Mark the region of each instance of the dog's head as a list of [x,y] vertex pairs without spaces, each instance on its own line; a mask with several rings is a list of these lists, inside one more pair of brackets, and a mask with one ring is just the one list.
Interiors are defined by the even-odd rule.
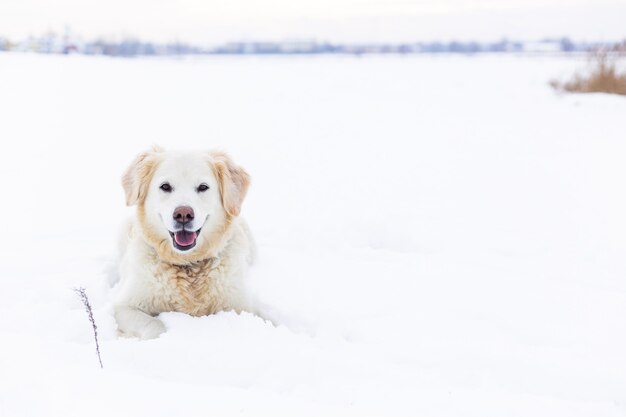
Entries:
[[139,222],[146,239],[157,251],[162,259],[172,262],[191,262],[215,255],[221,240],[233,218],[238,216],[251,179],[246,171],[234,164],[224,152],[167,152],[156,148],[138,155],[128,168],[122,180],[128,206],[137,205]]

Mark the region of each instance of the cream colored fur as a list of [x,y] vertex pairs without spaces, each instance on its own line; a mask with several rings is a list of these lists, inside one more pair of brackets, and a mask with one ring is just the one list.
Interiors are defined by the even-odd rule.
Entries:
[[[128,205],[137,204],[137,216],[127,225],[121,245],[120,281],[115,290],[114,311],[120,334],[148,339],[157,337],[166,330],[164,325],[156,316],[163,312],[175,311],[197,316],[209,315],[221,311],[251,311],[251,305],[245,282],[247,268],[254,255],[254,244],[246,223],[238,217],[249,183],[249,175],[224,153],[175,153],[156,149],[138,156],[122,178]],[[194,248],[184,252],[174,248],[167,226],[167,214],[178,205],[191,206],[202,219],[206,218]],[[173,184],[175,192],[163,193],[159,187],[165,179]],[[199,182],[208,184],[210,188],[206,193],[193,192]]]

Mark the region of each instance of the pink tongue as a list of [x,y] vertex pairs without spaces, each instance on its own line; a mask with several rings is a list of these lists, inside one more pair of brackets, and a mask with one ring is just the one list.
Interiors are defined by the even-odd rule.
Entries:
[[196,238],[196,234],[195,232],[187,231],[181,231],[174,234],[174,238],[177,244],[181,246],[188,246],[194,243],[194,242]]

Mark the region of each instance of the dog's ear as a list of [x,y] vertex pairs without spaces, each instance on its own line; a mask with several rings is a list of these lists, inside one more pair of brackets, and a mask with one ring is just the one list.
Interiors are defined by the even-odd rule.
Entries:
[[222,203],[224,208],[229,215],[234,217],[239,215],[242,204],[250,184],[250,176],[244,169],[234,164],[230,157],[226,154],[222,152],[210,152],[212,162],[220,187]]
[[122,178],[122,184],[125,194],[127,206],[131,206],[143,201],[147,193],[147,189],[158,161],[158,154],[164,151],[161,147],[154,146],[152,150],[139,154],[128,167]]

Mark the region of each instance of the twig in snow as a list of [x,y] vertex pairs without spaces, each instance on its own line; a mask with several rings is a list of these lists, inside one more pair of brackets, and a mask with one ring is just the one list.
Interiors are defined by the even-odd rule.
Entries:
[[93,330],[96,347],[96,350],[101,369],[103,367],[100,352],[98,340],[97,327],[93,315],[92,309],[86,293],[84,287],[74,288],[74,290],[79,296],[81,300],[85,307],[90,322],[91,322]]

